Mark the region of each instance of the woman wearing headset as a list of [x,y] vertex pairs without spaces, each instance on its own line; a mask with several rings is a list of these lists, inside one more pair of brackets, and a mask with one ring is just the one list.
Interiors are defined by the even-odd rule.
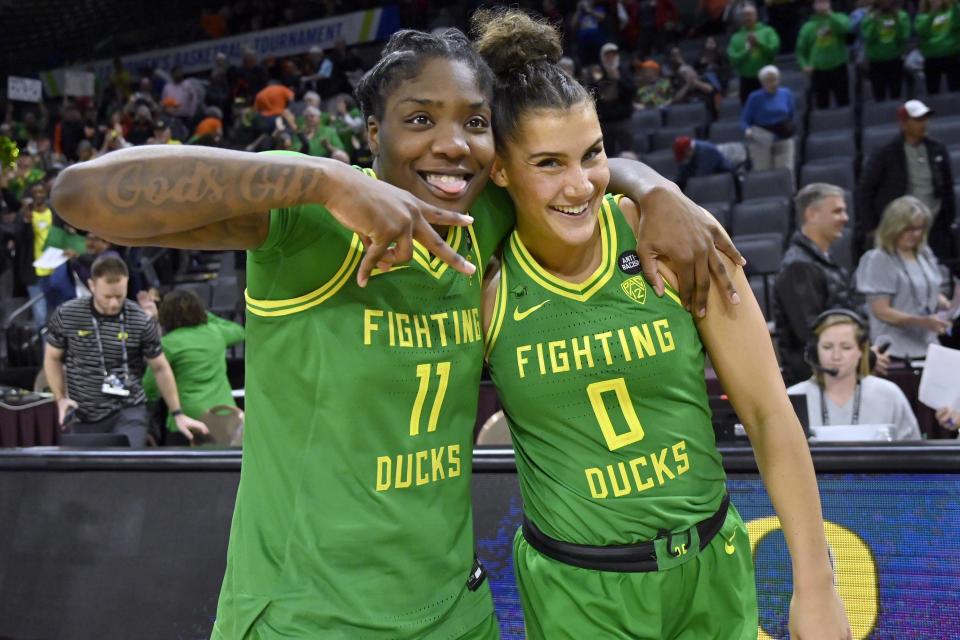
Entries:
[[815,371],[812,378],[788,388],[788,394],[806,394],[810,426],[892,424],[889,440],[921,439],[917,420],[906,397],[900,388],[891,381],[870,375],[868,336],[863,319],[848,309],[830,309],[821,314],[814,322],[815,342],[811,341],[805,356]]

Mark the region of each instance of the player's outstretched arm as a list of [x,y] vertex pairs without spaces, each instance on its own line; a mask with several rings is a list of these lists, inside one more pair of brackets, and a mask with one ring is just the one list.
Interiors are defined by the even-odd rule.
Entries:
[[817,484],[811,457],[802,429],[790,403],[776,361],[765,321],[741,268],[728,262],[727,267],[735,286],[744,293],[742,304],[735,306],[727,305],[714,286],[708,298],[706,317],[697,320],[698,330],[720,380],[750,437],[760,472],[780,521],[792,559],[794,590],[790,611],[790,637],[799,639],[850,640],[852,636],[843,603],[835,588],[833,571],[830,565]]
[[663,295],[663,285],[658,272],[658,262],[661,257],[680,278],[680,294],[682,302],[697,315],[701,316],[706,312],[708,294],[713,276],[732,304],[739,304],[737,291],[720,257],[723,253],[737,264],[743,264],[743,259],[725,231],[715,218],[684,195],[677,186],[646,165],[635,161],[612,158],[609,162],[611,176],[608,190],[613,193],[622,193],[638,204],[642,212],[643,233],[639,235],[637,251],[644,271],[659,294]]
[[126,245],[149,245],[212,249],[254,249],[262,244],[269,228],[269,210],[309,203],[323,204],[342,225],[359,234],[368,248],[357,277],[363,285],[373,267],[411,259],[413,238],[461,272],[471,274],[475,268],[446,245],[431,225],[470,224],[472,218],[424,203],[407,192],[381,181],[373,180],[345,164],[333,160],[293,154],[256,154],[205,147],[156,145],[118,150],[94,160],[71,166],[58,176],[51,195],[57,213],[77,228],[88,229],[109,240]]

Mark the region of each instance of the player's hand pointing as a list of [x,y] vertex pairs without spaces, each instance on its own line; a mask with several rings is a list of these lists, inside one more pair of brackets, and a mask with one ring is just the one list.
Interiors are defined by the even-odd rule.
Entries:
[[476,267],[454,251],[441,237],[432,226],[465,226],[474,222],[471,216],[438,208],[421,200],[404,190],[379,180],[372,179],[344,164],[344,173],[337,176],[335,193],[323,204],[343,226],[357,233],[367,249],[358,269],[357,282],[361,287],[365,286],[375,265],[387,270],[391,265],[409,261],[413,254],[413,238],[433,254],[461,273],[469,275],[475,272]]

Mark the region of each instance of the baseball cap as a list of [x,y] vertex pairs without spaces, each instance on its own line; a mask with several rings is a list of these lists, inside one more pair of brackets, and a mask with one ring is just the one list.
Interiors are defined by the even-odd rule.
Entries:
[[600,54],[603,55],[609,52],[618,52],[618,47],[615,43],[608,42],[602,46],[600,50]]
[[928,115],[934,112],[928,106],[919,100],[914,99],[906,102],[899,108],[899,116],[901,120],[908,117],[913,118],[920,118]]
[[692,141],[690,137],[684,136],[680,136],[675,139],[673,144],[674,156],[675,161],[678,163],[682,162],[687,153],[690,149],[692,145]]
[[634,66],[639,69],[644,69],[649,68],[659,72],[661,66],[657,62],[653,60],[648,59],[643,61],[637,60],[634,61]]

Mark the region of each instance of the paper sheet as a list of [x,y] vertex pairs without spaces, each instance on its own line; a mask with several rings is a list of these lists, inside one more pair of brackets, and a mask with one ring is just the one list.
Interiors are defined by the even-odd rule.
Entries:
[[32,263],[34,267],[49,269],[54,269],[66,262],[68,258],[62,249],[53,247],[48,247],[43,252],[39,258]]
[[946,321],[951,321],[960,318],[960,281],[955,286],[950,306],[947,310],[939,311],[937,314],[940,318]]
[[923,372],[920,380],[918,397],[921,402],[934,410],[947,406],[956,409],[960,409],[960,376],[957,375],[960,370],[960,350],[951,349],[937,344],[930,344],[928,348]]

